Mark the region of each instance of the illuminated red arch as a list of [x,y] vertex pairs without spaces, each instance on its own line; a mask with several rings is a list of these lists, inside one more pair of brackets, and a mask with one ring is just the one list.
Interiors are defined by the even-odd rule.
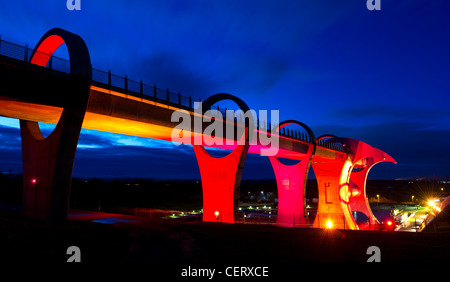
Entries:
[[83,39],[75,34],[60,28],[55,28],[50,30],[40,39],[32,53],[30,59],[31,63],[42,66],[46,66],[52,54],[64,43],[65,43],[68,50],[70,62],[70,73],[74,75],[85,77],[90,79],[92,75],[92,70],[89,52],[87,47]]
[[[250,109],[248,105],[241,99],[233,95],[226,93],[218,93],[208,97],[207,99],[202,102],[202,114],[205,114],[206,111],[210,109],[213,105],[221,101],[226,100],[230,100],[237,104],[241,110],[245,113],[249,111],[250,111]],[[249,145],[250,136],[249,127],[249,121],[245,119],[245,127],[244,134],[245,134],[244,138],[245,143],[240,145]]]
[[336,136],[331,134],[326,134],[319,136],[316,140],[317,144],[320,140],[324,139],[328,139],[327,138],[336,140],[340,143],[341,143],[344,149],[345,153],[348,153],[348,149],[345,142],[339,137]]
[[[63,111],[56,127],[52,134],[57,128],[62,126],[62,120],[67,119],[73,119],[74,115],[77,116],[79,111],[83,112],[82,118],[84,118],[84,114],[89,96],[89,90],[92,78],[92,69],[90,57],[88,49],[84,41],[80,36],[60,28],[54,28],[45,33],[38,42],[29,59],[30,63],[45,67],[53,54],[64,42],[68,51],[70,62],[70,74],[79,79],[77,87],[81,89],[74,95],[68,95],[64,97],[64,106]],[[29,128],[29,133],[37,140],[45,139],[41,133],[38,122],[33,122],[21,120],[22,128]]]
[[309,140],[311,141],[311,145],[313,146],[312,155],[314,155],[317,147],[315,134],[313,132],[310,127],[309,127],[305,124],[299,121],[295,120],[286,120],[284,121],[279,123],[274,129],[275,132],[279,132],[281,129],[282,128],[289,125],[298,125],[302,127],[307,132],[309,136]]

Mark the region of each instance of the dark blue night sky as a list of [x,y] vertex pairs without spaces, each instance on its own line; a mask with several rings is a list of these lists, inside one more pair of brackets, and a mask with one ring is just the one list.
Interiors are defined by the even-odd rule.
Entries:
[[[280,120],[296,119],[309,125],[317,136],[327,133],[361,140],[388,153],[398,161],[398,165],[382,164],[373,167],[370,179],[391,179],[429,176],[450,178],[450,17],[450,2],[446,0],[381,0],[382,11],[368,11],[365,0],[231,1],[181,1],[119,1],[81,0],[81,11],[68,11],[65,0],[0,1],[0,34],[3,40],[34,46],[44,33],[54,27],[64,28],[79,35],[85,40],[90,51],[93,67],[129,77],[201,99],[218,92],[227,92],[242,98],[253,110],[280,110]],[[171,143],[127,136],[83,130],[81,136],[74,169],[74,177],[121,177],[200,178],[193,149],[188,146],[175,147]],[[0,172],[21,172],[21,143],[17,120],[0,117]],[[275,179],[269,161],[262,156],[248,155],[243,172],[243,179]]]

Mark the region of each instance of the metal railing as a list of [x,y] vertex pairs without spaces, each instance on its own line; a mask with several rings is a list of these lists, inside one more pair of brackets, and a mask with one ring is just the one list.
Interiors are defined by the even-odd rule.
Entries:
[[[154,85],[145,84],[142,80],[138,81],[130,79],[126,76],[121,76],[111,73],[111,71],[103,71],[98,69],[92,68],[92,85],[116,91],[139,98],[164,104],[176,107],[190,111],[194,111],[194,102],[201,102],[201,100],[195,100],[190,96],[183,96],[180,92],[176,93],[158,88]],[[8,41],[2,40],[0,35],[0,55],[27,62],[29,62],[34,50],[27,45],[23,46]],[[41,65],[45,64],[49,69],[65,73],[70,74],[70,61],[65,59],[54,56],[51,54],[36,52],[33,59],[36,62]],[[309,135],[301,132],[283,127],[278,134],[284,137],[311,144],[312,141]],[[254,118],[254,125],[257,130],[263,129],[269,133],[276,125],[271,123]],[[345,153],[345,149],[336,144],[324,141],[326,142],[319,142],[318,146]],[[222,108],[215,104],[211,108],[216,109],[222,114],[222,118],[226,116],[226,108]],[[242,122],[244,116],[240,115],[235,119]]]

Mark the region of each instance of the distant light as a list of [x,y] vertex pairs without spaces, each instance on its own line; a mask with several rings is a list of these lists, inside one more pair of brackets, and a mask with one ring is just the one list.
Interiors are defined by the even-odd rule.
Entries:
[[360,195],[360,190],[355,188],[353,188],[351,194],[351,196],[356,197]]
[[332,222],[330,221],[332,220],[328,220],[326,224],[326,227],[329,229],[331,229],[333,226]]
[[215,214],[216,219],[219,219],[220,212],[219,211],[215,211],[214,216]]
[[33,178],[31,181],[31,183],[35,184],[37,181],[37,179]]
[[438,212],[442,212],[441,211],[440,207],[437,206],[435,202],[439,201],[439,199],[431,199],[433,200],[429,200],[428,205],[432,208]]
[[391,220],[388,220],[387,223],[387,225],[391,226],[393,224]]

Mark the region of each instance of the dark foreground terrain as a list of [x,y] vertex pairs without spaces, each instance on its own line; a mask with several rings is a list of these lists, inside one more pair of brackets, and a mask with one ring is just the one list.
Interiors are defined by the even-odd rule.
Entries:
[[70,256],[66,253],[68,246],[78,246],[81,252],[80,258],[82,263],[137,262],[150,263],[158,268],[171,269],[175,276],[184,265],[205,267],[212,265],[277,265],[278,272],[285,265],[303,265],[302,262],[365,262],[370,257],[366,251],[371,245],[380,248],[381,262],[407,262],[415,264],[423,262],[450,262],[450,233],[411,233],[285,228],[267,225],[206,223],[190,219],[171,219],[149,218],[85,211],[72,211],[67,222],[60,224],[21,217],[20,211],[10,211],[0,210],[0,253],[2,262],[17,263],[65,263]]

